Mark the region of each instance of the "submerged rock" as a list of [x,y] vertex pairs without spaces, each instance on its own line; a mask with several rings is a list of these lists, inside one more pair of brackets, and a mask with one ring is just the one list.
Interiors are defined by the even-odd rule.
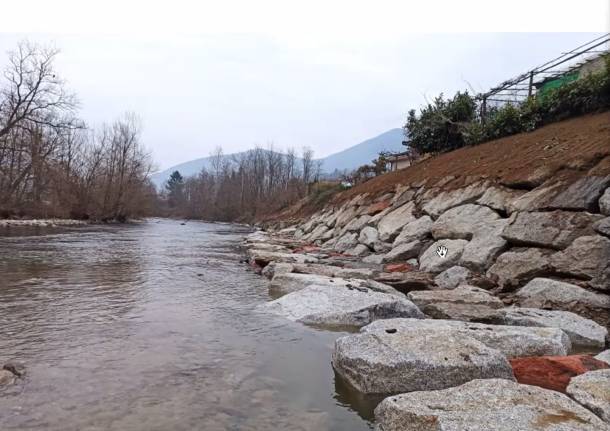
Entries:
[[548,356],[515,358],[510,360],[516,380],[520,383],[536,386],[560,392],[565,392],[571,378],[593,370],[604,369],[610,368],[608,364],[604,362],[587,355],[573,355],[569,356]]
[[393,317],[408,317],[423,318],[421,311],[411,302],[405,298],[376,291],[366,287],[333,286],[329,285],[311,285],[301,290],[286,295],[276,300],[262,305],[261,309],[305,324],[342,327],[347,326],[358,327],[363,326],[375,320]]
[[395,318],[374,322],[362,328],[361,332],[368,333],[383,334],[384,332],[401,333],[412,331],[426,330],[428,334],[437,333],[447,333],[448,340],[456,333],[467,335],[500,352],[510,358],[525,356],[554,355],[567,355],[572,347],[569,338],[562,330],[555,328],[525,327],[500,325],[493,325],[450,320],[416,319]]
[[596,431],[608,429],[606,425],[595,415],[566,396],[559,393],[516,383],[502,379],[490,379],[486,380],[475,380],[450,389],[402,394],[386,398],[375,410],[375,417],[378,423],[378,431],[528,431],[546,430],[551,431]]
[[593,412],[603,420],[610,424],[610,369],[591,371],[571,379],[566,391],[575,400]]
[[379,333],[365,332],[336,339],[332,362],[337,373],[360,392],[370,394],[393,394],[403,392],[442,389],[458,385],[474,379],[485,378],[513,378],[512,371],[506,357],[499,351],[488,347],[467,334],[456,331],[431,331],[422,327],[407,331],[383,331]]

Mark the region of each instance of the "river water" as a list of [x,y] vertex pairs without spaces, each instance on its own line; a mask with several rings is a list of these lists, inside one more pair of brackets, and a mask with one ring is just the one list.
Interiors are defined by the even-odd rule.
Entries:
[[256,306],[270,299],[266,280],[247,269],[238,246],[248,229],[231,225],[151,219],[144,223],[124,226],[103,226],[55,230],[27,230],[23,228],[0,231],[0,364],[12,359],[26,364],[27,376],[18,384],[0,390],[0,430],[347,430],[354,431],[370,429],[372,401],[360,398],[335,378],[330,362],[334,340],[343,333],[316,330],[256,311]]

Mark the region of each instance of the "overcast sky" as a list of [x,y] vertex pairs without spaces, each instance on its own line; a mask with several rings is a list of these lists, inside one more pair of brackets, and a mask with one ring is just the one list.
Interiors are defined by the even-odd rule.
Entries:
[[[403,124],[407,113],[441,92],[448,94],[471,87],[479,92],[607,32],[610,20],[608,1],[587,0],[587,7],[575,8],[574,3],[561,0],[494,2],[489,1],[431,2],[320,2],[256,1],[191,2],[176,0],[169,2],[107,1],[93,7],[87,2],[29,0],[27,13],[19,9],[20,1],[3,4],[3,16],[24,16],[23,22],[13,19],[3,23],[0,35],[0,66],[5,67],[7,50],[12,49],[20,39],[53,44],[62,50],[56,67],[81,100],[81,116],[92,126],[116,117],[128,110],[137,112],[143,120],[143,138],[160,168],[207,155],[219,144],[227,153],[273,142],[279,148],[310,146],[319,157],[331,154]],[[493,33],[489,31],[516,31],[520,33]]]

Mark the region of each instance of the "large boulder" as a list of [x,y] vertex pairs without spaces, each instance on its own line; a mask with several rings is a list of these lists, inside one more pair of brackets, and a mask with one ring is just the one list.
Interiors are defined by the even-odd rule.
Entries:
[[548,207],[554,209],[558,209],[577,210],[595,212],[598,210],[598,200],[610,182],[610,176],[585,176],[577,180],[568,187],[556,195],[550,202]]
[[610,369],[591,371],[571,379],[566,391],[572,398],[593,412],[608,424],[610,424]]
[[321,239],[323,236],[329,229],[326,225],[322,224],[321,224],[314,228],[312,232],[303,236],[303,239],[312,242],[318,239]]
[[509,307],[497,311],[492,319],[493,323],[516,326],[524,326],[547,327],[558,328],[564,331],[570,338],[573,347],[590,348],[603,348],[605,344],[605,338],[608,334],[608,330],[604,327],[589,319],[584,318],[574,313],[568,311],[550,310],[545,310],[534,308]]
[[354,219],[357,214],[357,210],[355,206],[346,205],[337,215],[334,226],[341,228]]
[[592,413],[565,395],[555,392],[516,383],[503,379],[473,380],[460,386],[442,390],[409,393],[388,397],[379,404],[375,410],[378,431],[506,431],[576,431],[597,431],[607,429],[603,421]]
[[551,355],[567,355],[572,347],[569,338],[561,329],[553,328],[528,327],[496,325],[449,320],[413,319],[396,318],[376,321],[362,328],[360,332],[377,334],[416,331],[421,329],[427,330],[429,334],[435,333],[446,332],[448,340],[456,333],[464,334],[472,337],[489,347],[498,350],[509,358],[524,356]]
[[610,239],[599,235],[593,235],[591,236],[583,236],[575,239],[573,243],[564,250],[556,253],[552,256],[550,262],[554,269],[559,273],[570,275],[576,278],[588,280],[588,285],[598,290],[610,291],[610,280],[604,276],[610,266]]
[[516,293],[515,298],[522,307],[554,309],[570,311],[589,318],[603,325],[608,325],[610,314],[610,296],[594,293],[572,284],[555,280],[543,278],[535,278],[528,283],[518,291]]
[[482,183],[476,183],[464,188],[451,191],[445,191],[438,194],[422,206],[422,210],[433,218],[436,218],[448,209],[467,203],[473,202],[479,198],[488,189],[488,184],[484,182]]
[[601,217],[592,214],[580,212],[570,212],[558,210],[549,212],[521,212],[503,229],[502,236],[512,244],[559,249],[564,249],[574,241],[577,237],[587,235],[592,232],[591,224]]
[[515,358],[510,359],[510,361],[515,377],[519,383],[526,384],[565,393],[567,387],[571,379],[576,376],[583,374],[589,371],[610,368],[608,364],[604,362],[587,355],[573,355],[569,356],[547,356]]
[[361,230],[359,234],[358,241],[362,244],[366,245],[367,247],[372,248],[379,238],[379,234],[376,228],[370,226],[366,226]]
[[[420,270],[433,273],[439,273],[449,268],[458,264],[468,241],[461,239],[452,240],[450,239],[446,239],[437,241],[427,248],[425,252],[419,257]],[[442,256],[437,253],[438,247],[445,247],[447,250],[446,254]]]
[[347,250],[355,247],[358,243],[358,233],[354,232],[346,232],[345,234],[338,238],[338,240],[334,243],[333,248],[338,251],[343,252]]
[[603,194],[600,198],[598,202],[599,208],[600,208],[600,212],[605,215],[610,215],[610,188],[607,188]]
[[432,219],[427,215],[419,218],[406,224],[403,228],[399,234],[395,239],[393,245],[396,246],[405,243],[411,242],[417,240],[421,240],[427,237],[430,233],[433,223]]
[[351,232],[356,231],[360,231],[367,223],[371,218],[371,216],[364,214],[366,215],[362,215],[359,217],[355,218],[348,223],[347,223],[343,229],[345,231],[349,231]]
[[511,212],[510,204],[526,192],[519,190],[515,190],[500,186],[494,186],[487,189],[483,195],[476,201],[477,204],[486,206],[502,213],[510,214]]
[[548,274],[551,270],[551,266],[549,260],[549,253],[546,249],[528,248],[527,249],[513,250],[505,252],[498,256],[494,264],[487,270],[486,276],[492,280],[505,290],[511,290],[521,286],[533,278],[539,276]]
[[547,208],[553,196],[554,196],[565,188],[565,183],[551,179],[550,181],[525,193],[516,199],[509,203],[507,210],[510,212],[531,211],[538,211]]
[[403,261],[413,258],[417,258],[424,244],[420,241],[416,240],[408,243],[402,243],[396,246],[384,256],[383,261],[385,263]]
[[439,289],[453,289],[460,285],[465,283],[472,274],[470,270],[464,267],[460,266],[454,266],[437,275],[434,280]]
[[485,226],[490,225],[501,217],[497,213],[488,207],[472,204],[466,204],[448,210],[442,214],[438,218],[432,226],[431,230],[432,236],[436,239],[441,239],[445,238],[452,239],[471,239],[476,231]]
[[513,379],[512,372],[506,358],[501,352],[490,348],[470,336],[460,332],[450,333],[446,331],[430,332],[427,328],[407,331],[384,331],[380,333],[363,333],[345,336],[336,340],[332,362],[337,373],[359,391],[368,394],[393,394],[403,392],[442,389],[458,385],[474,379],[485,378],[500,378]]
[[499,254],[506,248],[507,244],[506,240],[502,238],[501,233],[509,220],[504,219],[500,219],[481,226],[475,231],[474,235],[464,249],[460,261],[461,265],[465,266],[473,270],[480,272],[484,272],[492,263]]
[[421,311],[411,302],[405,298],[380,292],[364,287],[360,287],[321,285],[311,285],[303,289],[286,295],[278,299],[262,305],[261,309],[284,317],[290,320],[312,325],[332,327],[359,327],[370,323],[375,320],[396,317],[408,317],[423,318]]
[[371,252],[370,250],[366,245],[362,244],[357,244],[356,246],[352,248],[345,251],[345,254],[349,256],[365,256],[372,253]]
[[408,223],[416,219],[413,214],[415,207],[414,202],[409,202],[390,212],[379,221],[377,225],[381,241],[389,241],[393,240],[402,228]]

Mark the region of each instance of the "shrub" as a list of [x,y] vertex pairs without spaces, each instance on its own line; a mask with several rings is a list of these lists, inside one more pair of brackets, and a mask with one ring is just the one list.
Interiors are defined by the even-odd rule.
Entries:
[[477,115],[477,102],[466,92],[459,92],[451,99],[445,100],[442,94],[431,103],[420,109],[419,116],[414,109],[409,111],[407,121],[404,127],[406,135],[409,139],[409,146],[421,152],[431,153],[452,150],[465,145],[472,145],[522,132],[531,131],[545,124],[580,115],[610,108],[610,56],[606,56],[606,66],[604,70],[565,84],[535,97],[530,97],[524,102],[489,108],[484,123]]

